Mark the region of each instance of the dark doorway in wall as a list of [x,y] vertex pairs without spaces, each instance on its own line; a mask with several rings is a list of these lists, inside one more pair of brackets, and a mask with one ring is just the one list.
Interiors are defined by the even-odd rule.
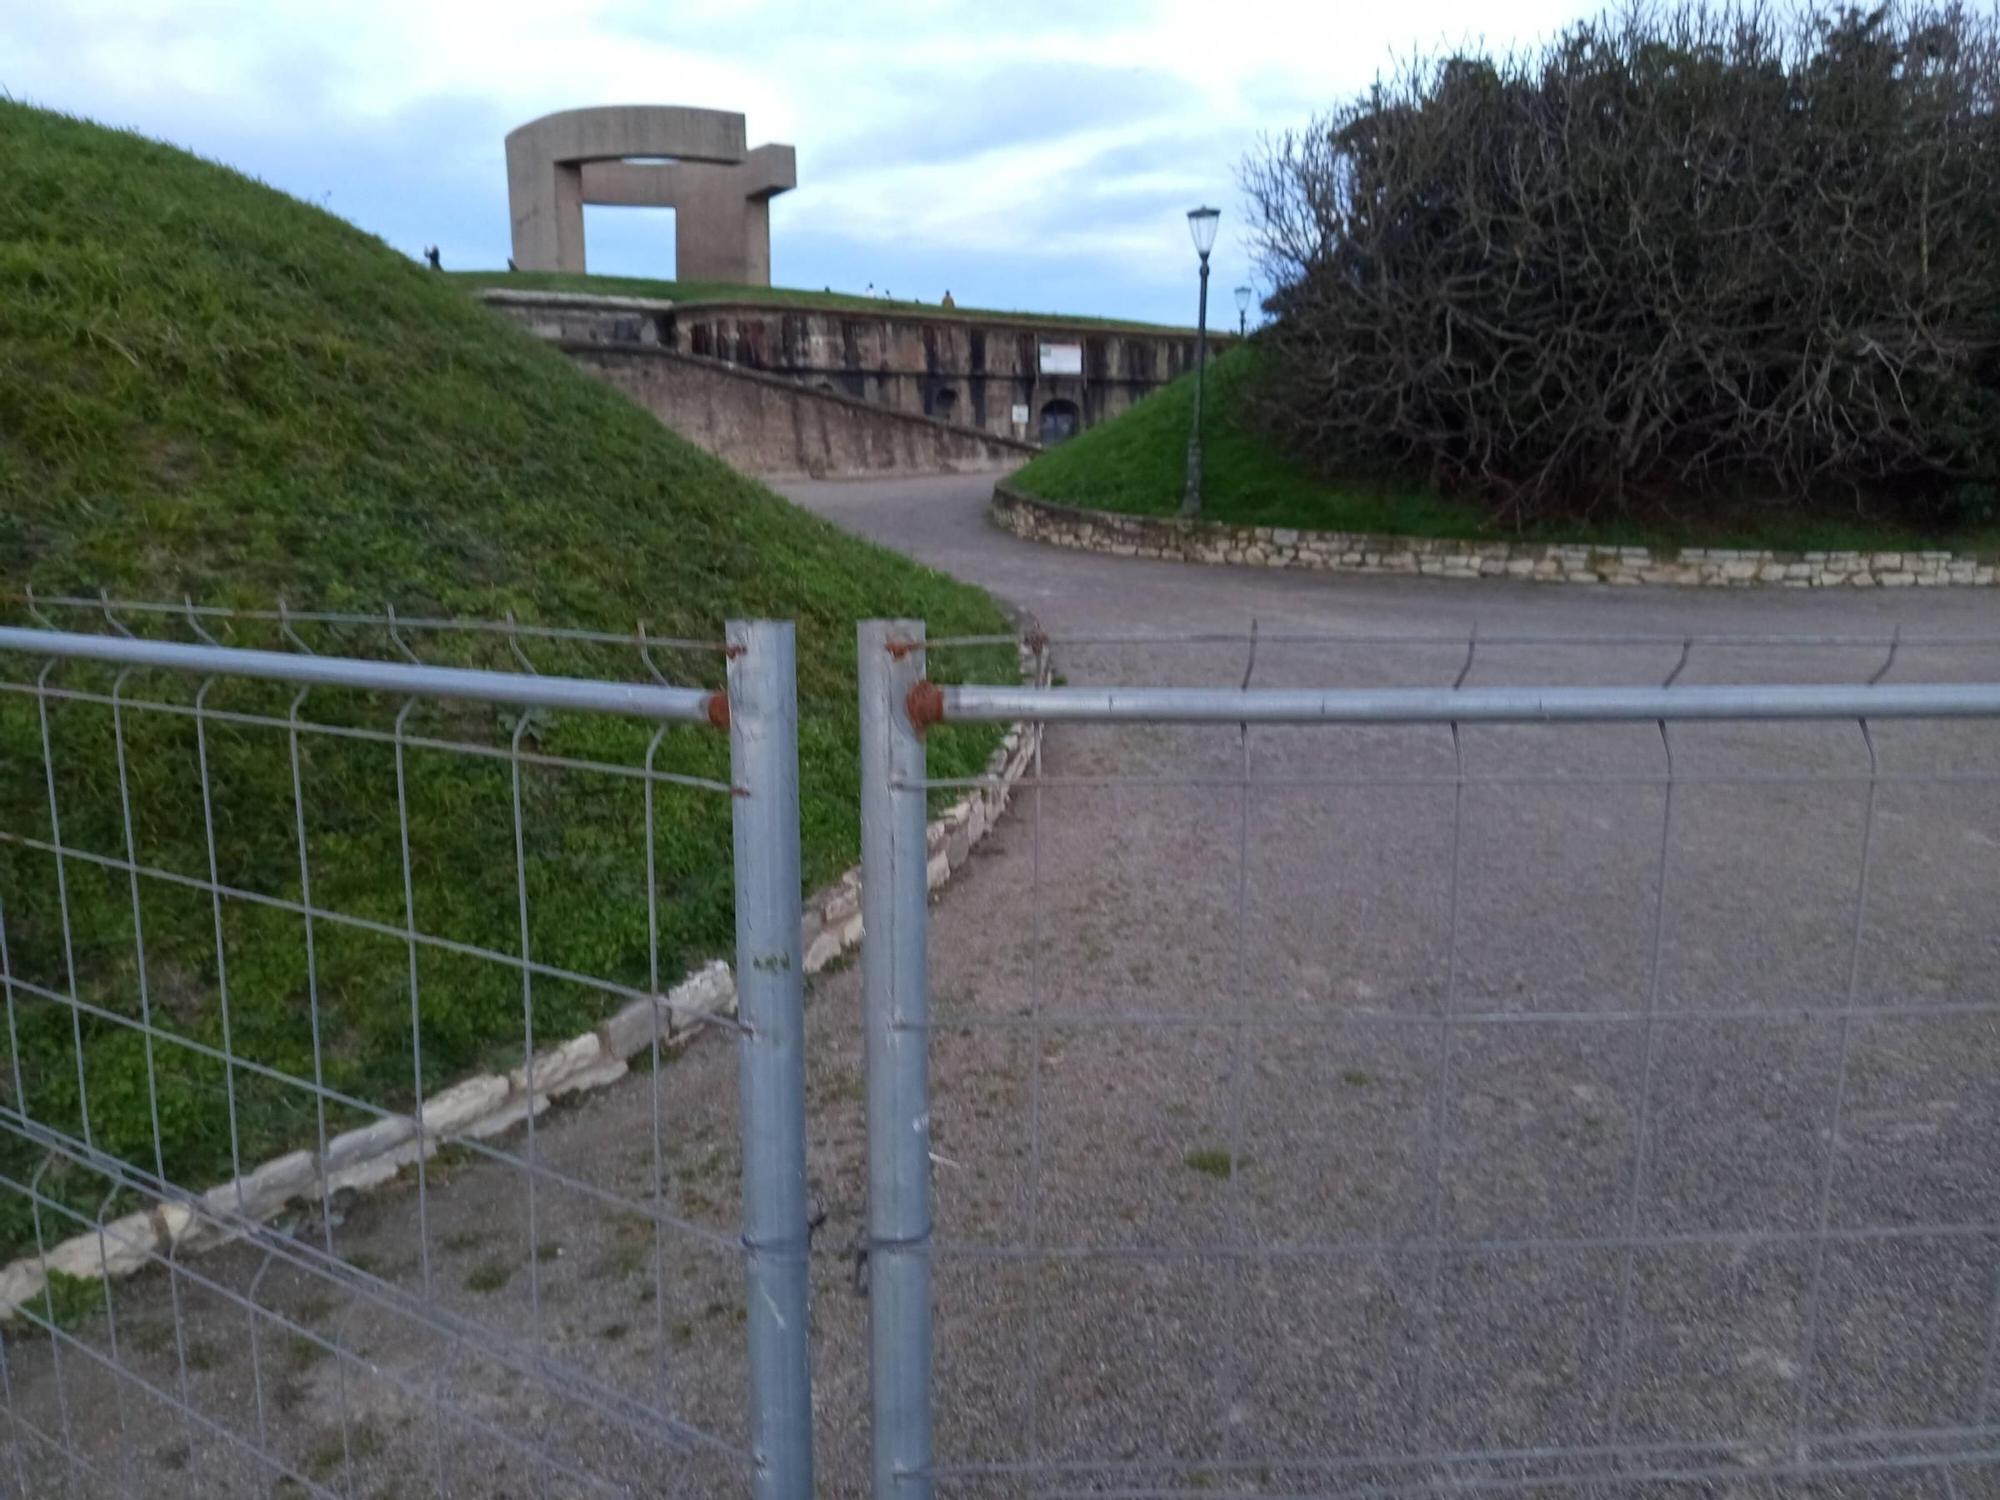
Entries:
[[1079,414],[1077,406],[1066,398],[1047,402],[1041,409],[1039,420],[1040,441],[1044,447],[1053,447],[1073,437],[1079,429]]
[[949,421],[955,420],[958,397],[957,391],[949,386],[934,391],[932,400],[931,415],[937,419]]

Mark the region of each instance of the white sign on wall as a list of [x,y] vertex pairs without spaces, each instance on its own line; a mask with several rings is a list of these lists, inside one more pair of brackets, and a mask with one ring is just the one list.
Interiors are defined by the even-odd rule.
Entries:
[[1045,375],[1081,375],[1083,370],[1083,352],[1081,344],[1042,342],[1039,347],[1039,371]]
[[1029,420],[1030,412],[1029,406],[1025,404],[1014,404],[1011,409],[1012,422],[1016,425],[1026,425]]

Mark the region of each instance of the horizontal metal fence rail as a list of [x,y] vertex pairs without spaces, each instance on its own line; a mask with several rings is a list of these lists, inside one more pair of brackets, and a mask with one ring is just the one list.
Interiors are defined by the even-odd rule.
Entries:
[[[1823,1482],[1855,1495],[1913,1482],[1950,1497],[1989,1483],[2000,1449],[2000,1195],[1986,1181],[1998,1130],[1986,1044],[2000,1038],[2000,992],[1976,959],[1992,903],[1964,878],[1924,902],[1933,882],[2000,838],[2000,638],[1940,634],[1360,637],[1302,631],[1047,640],[1069,677],[1110,676],[1110,685],[1040,688],[929,680],[925,662],[988,637],[926,641],[920,622],[872,622],[862,628],[864,864],[875,1500],[927,1500],[933,1493],[1145,1496],[1663,1495]],[[1322,795],[1439,819],[1435,993],[1422,1000],[1344,1004],[1267,980],[1286,960],[1260,952],[1264,870],[1313,867],[1269,860],[1309,835],[1251,814],[1259,798],[1303,808]],[[1491,913],[1533,909],[1474,883],[1474,818],[1610,794],[1648,799],[1630,827],[1634,955],[1629,987],[1574,998],[1474,991],[1468,974],[1483,943],[1533,951],[1535,930],[1497,931]],[[1667,964],[1720,899],[1680,868],[1701,798],[1765,804],[1798,795],[1843,834],[1831,895],[1824,986],[1793,991],[1750,970],[1713,994],[1673,992]],[[1626,1132],[1598,1217],[1544,1224],[1463,1218],[1475,1065],[1502,1049],[1604,1046],[1620,1036],[1614,1095],[1591,1106]],[[1015,863],[994,881],[1008,905],[961,919],[1012,934],[999,959],[975,946],[962,968],[931,929],[922,808],[927,795],[984,781],[926,773],[923,734],[931,726],[1011,721],[1082,726],[1195,725],[1182,742],[1149,735],[1129,771],[1110,736],[1050,737],[1014,789]],[[1380,1066],[1419,1093],[1407,1212],[1342,1217],[1251,1194],[1245,1179],[1269,1166],[1292,1192],[1338,1145],[1281,1122],[1257,1145],[1249,1121],[1289,1067],[1306,1093],[1381,1088]],[[1291,1433],[1270,1447],[1241,1432],[1275,1339],[1250,1313],[1278,1285],[1395,1284],[1379,1305],[1415,1308],[1399,1354],[1368,1327],[1331,1328],[1287,1409],[1307,1436],[1390,1389],[1408,1426],[1336,1444]],[[1656,1325],[1663,1267],[1706,1259],[1797,1272],[1769,1315],[1774,1408],[1664,1423],[1654,1409],[1663,1346],[1727,1396],[1737,1308],[1680,1307],[1669,1338]],[[1725,1221],[1654,1219],[1670,1126],[1690,1110],[1801,1132],[1798,1204]],[[1092,969],[1131,907],[1106,896],[1107,878],[1143,894],[1180,873],[1140,857],[1138,801],[1169,795],[1201,829],[1173,842],[1174,857],[1212,864],[1202,918],[1128,982]],[[1457,653],[1436,687],[1251,687],[1259,646],[1450,647]],[[1567,1358],[1592,1382],[1593,1423],[1480,1442],[1463,1432],[1467,1361],[1499,1393],[1517,1373],[1533,1413],[1544,1363]],[[1820,1113],[1797,1118],[1786,1077],[1686,1098],[1686,1057],[1722,1074],[1736,1029],[1824,1028]],[[1524,1323],[1575,1295],[1577,1328],[1549,1349],[1481,1348],[1464,1289],[1525,1264],[1606,1266],[1603,1291],[1542,1281],[1493,1304]],[[1656,648],[1664,681],[1467,685],[1487,648]],[[1942,992],[1868,991],[1864,965],[1884,904],[1885,825],[1903,840],[1893,890],[1919,918],[1916,954],[1952,976]],[[1852,682],[1681,683],[1692,654],[1875,648]],[[1847,1408],[1846,1385],[1897,1346],[1962,1383],[1930,1403]],[[1917,1097],[1915,1120],[1883,1124],[1878,1074],[1930,1048],[1970,1071],[1970,1097]],[[967,1048],[982,1083],[1019,1099],[1019,1116],[956,1104],[953,1137],[939,1139],[928,1075],[949,1048]],[[1228,687],[1124,685],[1134,651],[1242,648]],[[1906,1153],[1891,1178],[1912,1199],[1864,1212],[1846,1202],[1858,1139]],[[1608,1171],[1560,1136],[1538,1158],[1500,1159],[1559,1200],[1569,1178]],[[1848,725],[1809,757],[1791,739],[1733,736],[1685,753],[1697,725]],[[1883,681],[1925,650],[1972,651],[1974,681]],[[1316,751],[1299,735],[1252,741],[1259,725],[1408,729]],[[1703,830],[1705,862],[1753,852],[1784,802],[1750,826]],[[1176,1163],[1175,1111],[1204,1096],[1213,1144]],[[1123,1063],[1112,1080],[1054,1067],[1055,1053],[1086,1044]],[[1498,761],[1474,767],[1467,745],[1483,726],[1550,726],[1550,737],[1484,741]],[[1900,1297],[1928,1320],[1899,1340],[1860,1318]],[[1510,877],[1529,888],[1573,849],[1548,834]],[[1656,726],[1648,737],[1600,735],[1573,765],[1557,747],[1589,725]],[[1361,1049],[1347,1071],[1320,1075],[1281,1049]],[[932,1196],[984,1161],[943,1228]],[[1924,793],[1967,799],[1983,816],[1910,810]],[[1069,826],[1097,794],[1126,793],[1103,823]],[[1194,1175],[1145,1186],[1149,1148]],[[1950,757],[1893,762],[1883,744],[1947,747]],[[1217,1179],[1208,1218],[1185,1217],[1203,1175]],[[1179,1407],[1148,1404],[1178,1383],[1211,1395]],[[952,1410],[952,1396],[992,1405],[1018,1389],[1018,1411]],[[1964,1261],[1967,1289],[1946,1295],[1936,1265]],[[1314,1152],[1300,1164],[1268,1161],[1271,1139]],[[1884,1061],[1882,1029],[1906,1028],[1908,1044]],[[1741,896],[1783,912],[1785,887]],[[1951,1131],[1952,1154],[1908,1146]],[[1890,722],[1945,738],[1890,737]],[[1399,768],[1398,745],[1432,763]]]
[[[806,1325],[795,670],[790,625],[747,621],[712,642],[468,620],[26,596],[31,627],[0,625],[0,993],[7,1023],[0,1081],[0,1490],[31,1494],[487,1493],[629,1494],[635,1472],[694,1491],[801,1500],[812,1492]],[[731,1111],[695,1122],[730,1142],[726,1199],[686,1195],[665,1053],[710,1024],[734,1036],[741,1069]],[[686,950],[667,947],[691,840],[713,860],[717,832],[735,846],[720,875],[736,906],[737,1015],[719,968],[681,981]],[[540,1118],[558,1095],[621,1075],[632,1060],[628,1133],[581,1152]],[[618,937],[565,946],[540,913],[555,880],[598,879],[609,894],[588,916]],[[595,1277],[636,1294],[631,1358],[616,1357],[623,1321],[581,1337],[565,1309]],[[471,1073],[440,1076],[426,1052],[477,1014],[488,1017]],[[698,1360],[730,1374],[729,1399],[704,1405],[680,1368]],[[439,869],[462,847],[480,850],[480,868]],[[372,1216],[350,1200],[371,1187],[388,1199]],[[246,684],[280,688],[272,710]]]
[[207,605],[188,599],[178,603],[110,597],[108,591],[95,597],[45,594],[26,588],[17,594],[0,589],[0,608],[13,604],[47,630],[61,629],[50,610],[108,625],[114,634],[130,634],[127,617],[149,624],[180,627],[214,644],[210,626],[225,629],[275,625],[294,646],[308,651],[299,635],[300,627],[329,627],[346,633],[380,633],[406,658],[417,659],[406,637],[502,638],[511,643],[576,643],[634,649],[642,653],[654,649],[693,653],[704,656],[726,654],[727,646],[719,640],[661,636],[650,632],[642,620],[628,633],[523,622],[511,616],[497,620],[472,617],[399,614],[391,604],[378,611],[292,610],[280,598],[273,608]]
[[[1678,632],[1476,631],[1469,639],[1480,649],[1499,647],[1538,649],[1680,647],[1770,649],[1775,647],[1821,649],[1881,648],[1890,650],[1970,647],[2000,650],[2000,634],[1908,632],[1898,627],[1886,633],[1812,633]],[[1307,645],[1326,648],[1356,648],[1369,651],[1413,647],[1466,647],[1467,633],[1284,630],[1260,628],[1254,631],[1172,633],[1156,632],[1065,632],[1061,639],[1066,647],[1119,646],[1181,652],[1219,646],[1247,647],[1253,640],[1266,645]],[[979,634],[929,638],[929,648],[940,651],[973,646],[1020,644],[1017,635]]]
[[1449,725],[1491,724],[1991,718],[2000,715],[2000,683],[1639,687],[1512,687],[1314,691],[1113,688],[1109,689],[918,685],[910,709],[918,722],[1144,723]]
[[691,689],[393,662],[338,658],[216,645],[0,627],[0,650],[56,660],[88,661],[125,667],[249,679],[413,697],[480,701],[512,707],[627,715],[667,722],[727,724],[727,696]]

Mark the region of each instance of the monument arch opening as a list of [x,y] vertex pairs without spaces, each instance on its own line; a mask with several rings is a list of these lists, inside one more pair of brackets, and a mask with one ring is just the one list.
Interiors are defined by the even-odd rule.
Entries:
[[668,105],[629,105],[568,110],[544,116],[510,131],[505,141],[514,263],[522,270],[586,272],[584,204],[674,209],[675,275],[678,279],[761,286],[770,285],[769,200],[796,186],[796,154],[790,145],[747,146],[743,114]]

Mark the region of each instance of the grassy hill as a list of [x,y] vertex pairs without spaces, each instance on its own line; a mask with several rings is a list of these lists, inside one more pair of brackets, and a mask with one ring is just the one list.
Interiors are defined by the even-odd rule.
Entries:
[[471,285],[517,290],[549,290],[652,298],[684,303],[750,303],[881,314],[894,313],[935,318],[991,319],[1036,326],[1164,331],[1168,325],[1090,316],[941,306],[937,304],[823,290],[552,272],[477,271],[451,272],[452,278]]
[[[1476,502],[1415,487],[1329,479],[1290,459],[1256,423],[1257,348],[1254,342],[1221,354],[1207,368],[1204,396],[1204,517],[1241,525],[1481,539],[1524,535],[1494,524]],[[1178,515],[1185,479],[1186,452],[1192,415],[1193,377],[1183,377],[1123,413],[1037,458],[1013,475],[1011,482],[1030,495],[1061,503],[1132,514]],[[1938,535],[1852,518],[1787,516],[1746,509],[1732,515],[1710,508],[1682,525],[1609,518],[1597,523],[1549,523],[1524,534],[1531,540],[1617,545],[1763,547],[1783,550],[1953,547],[1976,552],[2000,552],[2000,527]]]
[[[717,641],[726,615],[795,618],[800,631],[806,876],[816,884],[856,857],[853,621],[863,615],[923,615],[936,633],[1005,630],[1003,613],[982,593],[839,533],[701,453],[437,276],[344,222],[209,162],[126,133],[0,101],[0,623],[26,623],[25,591],[248,606],[498,618]],[[139,921],[126,871],[71,858],[59,874],[53,856],[21,841],[53,838],[34,661],[1,657],[0,912],[13,976],[106,1010],[73,1028],[69,1009],[14,986],[14,1056],[0,1061],[0,1099],[44,1122],[192,1186],[226,1177],[234,1149],[246,1164],[313,1138],[311,1097],[161,1042],[149,1091],[143,1035],[111,1017],[137,1017],[142,976],[156,1026],[219,1047],[226,977],[234,1051],[259,1065],[310,1078],[309,979],[317,978],[327,1087],[389,1105],[412,1093],[408,948],[381,933],[319,921],[313,976],[298,914],[206,893],[151,874],[138,880]],[[122,727],[138,864],[243,890],[297,902],[302,888],[287,734],[212,716],[200,745],[191,716],[127,709]],[[523,775],[523,827],[533,956],[542,963],[642,986],[649,972],[643,799],[632,778],[535,771]],[[406,758],[413,905],[420,930],[512,954],[521,946],[508,762],[415,749]],[[405,923],[394,752],[377,743],[308,734],[300,750],[314,905],[399,928]],[[728,796],[663,787],[656,799],[661,978],[731,947]],[[432,1085],[518,1053],[523,1018],[519,974],[429,948],[419,955],[424,1073]],[[104,703],[49,699],[46,720],[63,843],[118,860],[127,847],[112,713]],[[532,750],[637,766],[651,733],[635,723],[535,718],[526,741]],[[611,1003],[585,987],[544,980],[533,994],[538,1038],[573,1035]],[[491,709],[417,709],[408,732],[506,748],[515,722]],[[645,675],[633,651],[540,641],[527,647],[539,670]],[[724,737],[694,728],[667,733],[660,768],[726,776]],[[514,666],[503,637],[411,632],[429,660]],[[387,730],[399,705],[315,691],[307,718]],[[284,717],[289,691],[223,682],[206,708]],[[950,732],[932,741],[939,775],[976,769],[993,736]],[[0,1181],[0,1257],[33,1242],[25,1199]],[[385,631],[314,629],[313,648],[393,657]],[[102,1180],[58,1164],[43,1187],[95,1214]],[[718,684],[719,653],[663,651],[659,666],[688,683]],[[135,674],[126,696],[189,706],[196,684],[163,674]],[[18,1186],[41,1160],[15,1133],[0,1133],[0,1174]],[[112,672],[64,666],[50,680],[60,688],[109,693]],[[130,616],[136,631],[189,638],[172,616]],[[94,610],[54,609],[66,629],[110,629]],[[278,645],[268,623],[229,630],[230,644]],[[1012,668],[1004,651],[960,665],[988,674]],[[198,767],[205,748],[214,850]],[[335,1108],[332,1131],[364,1118]]]

